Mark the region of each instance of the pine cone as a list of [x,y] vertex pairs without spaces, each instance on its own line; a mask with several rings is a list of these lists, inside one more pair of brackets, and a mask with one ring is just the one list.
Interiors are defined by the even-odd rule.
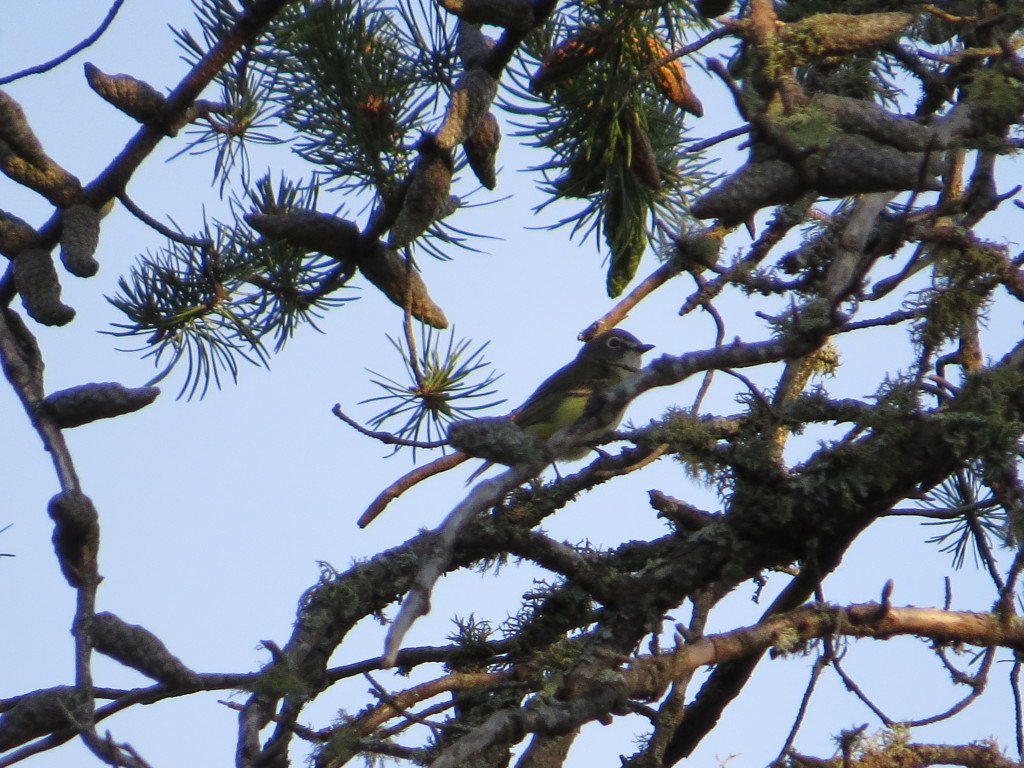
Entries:
[[[702,117],[704,113],[702,104],[696,96],[687,81],[683,65],[679,58],[674,58],[656,69],[652,74],[652,80],[665,98],[672,103],[687,112],[697,117]],[[672,53],[657,36],[651,35],[646,40],[654,60],[660,60]]]
[[791,165],[781,160],[767,160],[754,163],[748,162],[692,204],[690,211],[698,219],[717,218],[729,226],[745,221],[763,207],[793,202],[803,190],[798,173]]
[[13,214],[0,210],[0,252],[11,259],[15,258],[16,254],[27,248],[36,241],[37,233],[28,223]]
[[476,130],[466,139],[463,145],[469,164],[480,183],[489,189],[494,189],[496,185],[496,155],[500,144],[501,136],[500,128],[496,117],[491,113],[487,113],[477,124]]
[[933,175],[941,170],[939,159],[926,153],[904,152],[887,145],[880,144],[862,136],[846,135],[830,141],[819,164],[816,187],[821,194],[833,197],[843,197],[874,192],[913,190],[924,191],[937,191],[942,189],[942,183]]
[[101,71],[93,64],[87,62],[84,66],[87,82],[98,95],[138,122],[143,124],[158,120],[162,115],[166,102],[165,97],[152,86],[145,82],[126,74],[109,75]]
[[0,751],[6,751],[33,739],[75,725],[73,719],[81,719],[83,709],[88,705],[88,701],[81,692],[70,686],[58,686],[50,688],[38,690],[21,697],[15,705],[0,717]]
[[128,624],[113,613],[103,612],[93,616],[89,626],[91,637],[96,650],[153,679],[175,686],[186,686],[198,684],[198,677],[183,662],[171,653],[160,639],[142,626]]
[[79,277],[91,277],[97,273],[99,265],[94,256],[98,243],[100,228],[100,217],[98,212],[89,205],[76,204],[64,209],[62,216],[62,227],[60,239],[60,258],[65,267],[70,273]]
[[18,254],[14,260],[13,271],[16,286],[22,298],[22,302],[29,315],[38,322],[45,325],[60,326],[67,324],[75,317],[75,310],[61,302],[61,287],[51,255],[46,249],[30,248]]
[[351,222],[326,213],[310,210],[297,209],[281,214],[248,213],[243,218],[255,230],[266,237],[275,240],[283,240],[294,246],[325,254],[341,261],[355,257],[356,245],[360,233],[358,226]]
[[497,94],[498,85],[497,80],[478,66],[466,71],[461,75],[452,92],[443,122],[441,126],[434,137],[437,147],[443,150],[449,150],[462,143],[471,135],[490,108]]
[[44,403],[55,422],[60,428],[72,428],[104,418],[111,418],[139,410],[153,402],[160,393],[159,387],[128,388],[114,382],[84,384],[53,393],[46,397]]
[[99,543],[98,515],[90,498],[81,492],[67,491],[58,494],[51,498],[47,510],[55,524],[52,540],[61,570],[69,584],[75,588],[98,583],[99,578],[96,569],[96,559]]
[[448,203],[453,169],[450,154],[431,142],[422,142],[420,156],[417,162],[401,208],[391,229],[388,247],[394,249],[403,248],[424,232],[438,217],[444,206]]
[[550,51],[544,58],[537,72],[531,80],[530,90],[536,93],[542,93],[581,70],[589,63],[601,57],[607,52],[614,40],[614,31],[617,27],[605,27],[591,26],[583,29],[568,38]]
[[44,167],[52,162],[43,149],[41,144],[29,125],[20,104],[11,97],[5,91],[0,91],[0,140],[6,143],[15,154],[36,166]]
[[942,141],[936,131],[909,118],[889,112],[880,105],[870,101],[824,93],[813,96],[811,104],[827,112],[844,132],[864,135],[876,141],[906,151],[921,151],[943,149],[946,142]]

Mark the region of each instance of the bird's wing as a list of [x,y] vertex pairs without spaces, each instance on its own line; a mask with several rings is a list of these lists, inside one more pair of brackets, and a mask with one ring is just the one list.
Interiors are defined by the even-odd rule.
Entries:
[[[513,418],[516,424],[540,439],[546,439],[561,427],[569,424],[580,415],[593,391],[593,382],[570,383],[575,376],[567,365],[545,380],[518,410]],[[551,402],[551,393],[561,393],[556,403]],[[529,429],[538,425],[544,426],[543,430]]]

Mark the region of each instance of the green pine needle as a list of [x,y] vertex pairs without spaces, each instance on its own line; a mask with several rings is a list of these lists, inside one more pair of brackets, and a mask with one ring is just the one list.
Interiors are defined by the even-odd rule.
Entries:
[[385,393],[360,402],[388,404],[385,409],[369,420],[369,427],[376,429],[395,419],[405,419],[394,434],[407,439],[433,441],[444,438],[448,423],[474,417],[479,411],[493,407],[505,401],[496,399],[480,404],[479,399],[492,397],[496,392],[491,387],[500,376],[487,370],[491,366],[482,356],[487,343],[471,350],[472,341],[465,339],[455,340],[454,331],[444,332],[448,337],[446,345],[441,331],[421,326],[419,350],[412,352],[404,339],[387,338],[403,359],[404,375],[401,380],[371,370],[373,381]]
[[1006,541],[1007,513],[998,504],[984,485],[980,468],[973,464],[950,477],[919,502],[921,506],[927,509],[946,512],[969,507],[962,515],[950,520],[925,521],[923,525],[938,526],[946,530],[928,539],[928,543],[941,544],[940,551],[952,554],[954,567],[959,570],[964,564],[968,550],[973,553],[975,566],[980,565],[993,537],[1000,541]]

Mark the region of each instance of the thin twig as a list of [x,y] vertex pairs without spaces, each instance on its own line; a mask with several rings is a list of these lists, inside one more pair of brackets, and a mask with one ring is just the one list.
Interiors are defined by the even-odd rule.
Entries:
[[[353,729],[354,735],[362,737],[377,733],[379,728],[386,722],[401,715],[415,717],[407,711],[409,705],[426,701],[442,694],[452,694],[462,691],[474,691],[487,686],[501,685],[523,690],[536,690],[536,685],[526,680],[516,680],[517,669],[506,669],[492,672],[452,672],[393,694],[379,686],[374,687],[381,697],[381,704],[367,708],[359,717],[339,727]],[[451,725],[434,726],[440,730],[447,730]],[[441,734],[435,729],[435,735]]]
[[376,431],[370,430],[342,412],[339,403],[332,408],[332,413],[341,420],[362,434],[375,439],[385,444],[426,449],[436,449],[448,445],[448,441],[444,440],[428,442],[411,440],[399,437],[390,432]]
[[716,57],[708,58],[707,65],[707,69],[718,76],[726,86],[733,98],[734,104],[738,112],[743,119],[752,122],[748,116],[746,107],[742,92],[736,82],[728,72],[725,66],[720,59]]
[[632,290],[602,317],[595,321],[577,336],[580,341],[588,341],[600,333],[618,325],[638,303],[681,271],[679,263],[676,259],[671,259],[659,267]]
[[1006,620],[1010,620],[1011,617],[1015,615],[1015,608],[1014,604],[1016,585],[1022,570],[1024,570],[1024,552],[1018,551],[1010,568],[1007,577],[1006,582],[999,599],[994,607]]
[[417,349],[412,328],[413,286],[412,273],[414,269],[414,264],[410,248],[405,248],[404,256],[406,265],[403,328],[407,345],[409,350],[409,363],[418,387],[422,391],[425,387],[426,381],[420,368],[417,356]]
[[406,720],[388,728],[381,728],[377,731],[382,739],[387,739],[397,735],[418,723],[425,718],[445,712],[455,707],[456,703],[453,698],[452,700],[442,701],[423,709]]
[[767,398],[753,382],[746,376],[734,370],[723,368],[722,372],[727,374],[736,378],[745,384],[751,393],[763,408],[768,412],[772,412],[772,406],[770,402]]
[[[465,652],[463,647],[455,645],[448,646],[434,646],[404,649],[400,652],[395,665],[403,671],[426,663],[444,663]],[[325,670],[324,679],[333,682],[363,674],[367,672],[382,669],[383,659],[380,656]],[[490,658],[497,658],[508,652],[514,643],[513,639],[499,641],[481,641],[477,647],[486,648]]]
[[951,95],[949,86],[944,78],[939,75],[935,68],[928,67],[918,58],[916,52],[895,43],[881,46],[881,50],[893,56],[903,68],[920,80],[921,86],[925,93],[933,93],[940,88],[945,94],[943,101],[951,104]]
[[907,727],[912,728],[936,723],[949,719],[960,713],[983,693],[987,685],[988,675],[995,656],[995,646],[986,649],[983,661],[978,673],[972,677],[961,674],[955,681],[964,683],[971,687],[971,692],[962,699],[943,712],[932,716],[906,722]]
[[21,78],[36,74],[41,74],[53,69],[96,42],[101,37],[112,22],[123,4],[124,0],[115,0],[99,27],[90,35],[61,55],[44,63],[36,65],[4,77],[0,78],[0,86],[8,84]]
[[361,749],[365,752],[381,755],[399,760],[404,760],[414,765],[425,765],[430,761],[423,756],[430,753],[430,749],[405,747],[387,741],[372,739],[365,739],[360,742]]
[[372,522],[392,501],[417,484],[430,477],[452,468],[464,462],[470,458],[467,454],[457,451],[451,454],[439,458],[425,465],[416,468],[395,481],[381,492],[366,509],[357,521],[359,527],[364,528]]
[[519,485],[539,473],[547,463],[542,460],[527,463],[511,468],[497,477],[480,482],[466,498],[459,503],[431,533],[436,539],[432,551],[420,561],[416,574],[387,633],[383,655],[385,667],[393,667],[406,634],[414,622],[429,611],[431,595],[435,584],[448,567],[460,533],[470,519],[484,510],[498,504],[505,496]]
[[153,768],[130,744],[118,744],[114,742],[112,735],[108,730],[103,739],[91,728],[83,728],[81,734],[82,740],[94,755],[115,768]]
[[996,587],[1001,592],[1005,587],[1004,582],[988,540],[987,534],[977,516],[973,513],[968,513],[965,518],[975,539],[975,543],[988,572]]
[[[715,347],[723,345],[726,331],[724,320],[711,301],[703,301],[701,307],[712,317],[716,327]],[[714,378],[715,370],[711,369],[705,373],[691,409],[691,413],[697,414]],[[693,275],[699,286],[702,280],[699,275]]]
[[148,214],[136,204],[123,190],[116,196],[129,212],[141,221],[168,239],[186,246],[205,249],[213,247],[213,242],[205,238],[193,238],[171,229]]
[[882,513],[881,517],[894,516],[919,516],[931,519],[954,519],[959,518],[970,512],[984,511],[1000,506],[993,500],[987,500],[959,506],[944,510],[930,510],[922,508],[894,508]]
[[864,703],[879,719],[886,727],[891,727],[894,723],[874,702],[869,699],[855,682],[845,672],[842,668],[840,662],[841,657],[835,654],[834,649],[829,642],[827,643],[828,653],[830,657],[831,665],[843,682],[846,688]]
[[1009,675],[1011,689],[1014,703],[1015,723],[1015,736],[1018,755],[1018,761],[1024,762],[1024,708],[1022,708],[1022,699],[1020,685],[1021,660],[1015,659]]
[[783,759],[792,747],[807,711],[808,705],[822,671],[828,664],[828,656],[823,654],[818,656],[813,665],[810,676],[799,706],[795,719],[785,742],[773,764],[778,765],[783,764]]
[[685,150],[689,153],[696,153],[709,148],[729,139],[748,134],[750,130],[749,126],[741,126],[721,133],[716,136],[691,144],[685,144]]
[[887,326],[897,324],[921,317],[922,313],[920,310],[898,310],[884,316],[876,318],[871,318],[859,321],[846,323],[834,332],[837,335],[868,328]]

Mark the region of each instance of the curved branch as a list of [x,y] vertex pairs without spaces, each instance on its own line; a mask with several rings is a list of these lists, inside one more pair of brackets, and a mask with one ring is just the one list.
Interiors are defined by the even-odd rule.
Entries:
[[53,69],[71,58],[78,53],[94,44],[103,35],[114,19],[123,4],[124,0],[115,0],[105,17],[95,31],[80,42],[62,54],[46,62],[25,69],[7,76],[0,77],[0,87],[27,76],[44,73]]
[[334,415],[360,433],[388,445],[393,445],[426,449],[433,449],[443,447],[449,444],[447,440],[426,442],[401,438],[389,432],[370,430],[342,412],[340,404],[335,404],[331,411]]

